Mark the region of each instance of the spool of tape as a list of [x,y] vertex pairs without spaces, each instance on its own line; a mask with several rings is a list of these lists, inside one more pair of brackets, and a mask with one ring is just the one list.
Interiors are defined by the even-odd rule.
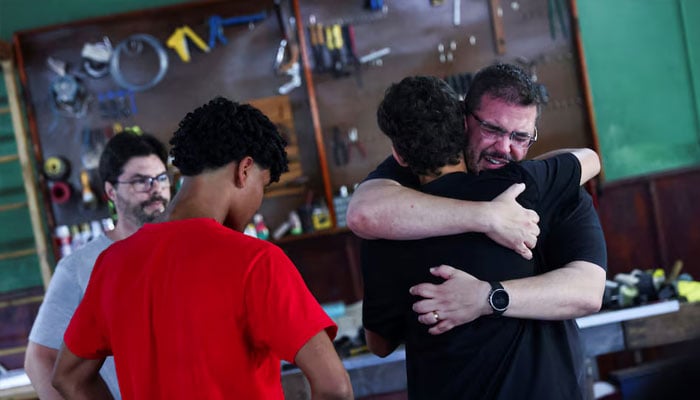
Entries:
[[66,182],[62,181],[57,181],[52,184],[50,192],[51,201],[56,204],[64,204],[70,199],[71,195],[71,189],[70,185]]
[[68,175],[70,166],[68,162],[61,157],[53,156],[46,159],[44,163],[44,172],[47,177],[52,180],[64,180]]

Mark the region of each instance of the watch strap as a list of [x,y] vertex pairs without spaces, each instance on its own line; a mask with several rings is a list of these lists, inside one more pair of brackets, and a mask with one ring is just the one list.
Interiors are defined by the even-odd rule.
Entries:
[[[491,289],[488,296],[488,302],[493,312],[492,316],[501,316],[507,309],[509,301],[508,295],[500,282],[496,281],[490,281]],[[497,295],[504,295],[506,299],[506,303],[505,306],[500,306],[494,303],[494,297]]]

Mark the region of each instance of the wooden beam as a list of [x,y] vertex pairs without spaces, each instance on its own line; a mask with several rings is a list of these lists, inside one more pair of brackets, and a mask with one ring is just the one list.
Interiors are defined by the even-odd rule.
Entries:
[[5,260],[19,258],[29,255],[34,254],[38,251],[37,250],[33,248],[29,248],[31,249],[23,249],[12,251],[0,253],[0,261]]
[[505,54],[506,50],[505,45],[505,36],[503,22],[503,12],[500,4],[500,0],[489,0],[490,13],[491,17],[491,21],[496,51],[499,55]]
[[338,226],[337,225],[333,203],[333,198],[326,154],[326,148],[324,143],[322,130],[315,91],[313,81],[312,72],[309,66],[309,58],[304,28],[305,24],[302,23],[299,0],[293,0],[292,3],[294,15],[296,19],[297,35],[302,60],[301,65],[306,83],[310,109],[314,130],[314,135],[319,158],[319,165],[322,177],[326,204],[334,227]]
[[3,301],[0,301],[0,308],[14,307],[16,306],[35,303],[41,303],[45,297],[42,295],[35,295],[37,296],[32,296]]
[[17,203],[0,204],[0,212],[3,212],[22,208],[28,206],[27,202],[15,202]]
[[21,165],[23,181],[28,203],[32,229],[34,234],[35,248],[38,257],[41,276],[45,289],[48,287],[52,272],[48,262],[47,253],[47,246],[48,242],[41,215],[38,191],[34,183],[35,171],[33,162],[29,154],[29,144],[20,106],[19,91],[17,87],[14,66],[11,60],[2,60],[1,65],[5,81],[8,101],[11,112],[12,122],[19,160]]
[[0,164],[7,163],[15,161],[19,159],[19,156],[16,154],[12,154],[8,155],[0,156]]
[[[600,146],[597,127],[595,120],[595,115],[590,84],[582,41],[576,0],[570,0],[571,24],[577,59],[578,59],[578,71],[580,79],[580,84],[583,94],[585,102],[585,110],[588,124],[590,129],[592,146],[595,151],[600,155]],[[605,173],[604,166],[601,164],[601,170],[597,178],[600,183],[605,180]]]
[[26,351],[26,346],[20,346],[11,348],[4,349],[0,349],[0,357],[22,353]]

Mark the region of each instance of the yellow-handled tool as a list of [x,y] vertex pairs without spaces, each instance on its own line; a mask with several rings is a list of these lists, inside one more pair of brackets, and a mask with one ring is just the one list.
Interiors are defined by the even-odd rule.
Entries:
[[209,47],[189,26],[185,25],[184,26],[177,28],[167,40],[166,45],[170,48],[174,49],[182,60],[185,62],[189,62],[191,58],[187,38],[188,38],[198,47],[205,52],[211,51]]

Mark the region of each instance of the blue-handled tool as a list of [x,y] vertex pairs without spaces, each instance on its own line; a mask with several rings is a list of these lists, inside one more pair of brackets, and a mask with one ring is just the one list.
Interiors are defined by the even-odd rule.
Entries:
[[217,38],[224,46],[228,42],[223,33],[223,27],[256,22],[266,18],[267,15],[265,11],[259,13],[247,15],[231,17],[225,19],[217,15],[210,16],[208,20],[210,30],[208,44],[210,48],[214,48],[216,44]]

